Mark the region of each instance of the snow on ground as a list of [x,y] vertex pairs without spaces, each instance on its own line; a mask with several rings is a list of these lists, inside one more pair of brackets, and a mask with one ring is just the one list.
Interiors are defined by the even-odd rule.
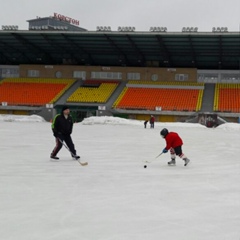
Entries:
[[[64,148],[59,152],[60,161],[51,161],[49,156],[55,144],[51,129],[51,124],[35,114],[29,117],[24,116],[0,115],[0,157],[1,161],[0,176],[0,235],[3,240],[114,240],[229,240],[240,240],[240,190],[239,186],[240,178],[240,150],[239,146],[240,138],[240,124],[232,123],[227,123],[213,129],[207,128],[199,124],[181,123],[156,123],[154,129],[144,129],[143,121],[132,120],[110,117],[90,117],[79,123],[75,123],[72,137],[82,162],[87,161],[90,165],[83,167],[76,161],[71,159],[68,151]],[[170,158],[169,152],[155,159],[165,146],[164,139],[160,138],[159,131],[165,126],[171,131],[178,131],[184,142],[183,151],[191,160],[191,164],[185,168],[181,159],[177,158],[177,166],[173,167],[166,166]],[[153,160],[147,168],[143,168],[146,160]]]

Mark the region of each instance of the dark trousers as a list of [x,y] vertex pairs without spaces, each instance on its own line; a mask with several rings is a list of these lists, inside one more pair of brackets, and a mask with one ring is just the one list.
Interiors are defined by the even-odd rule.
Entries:
[[[64,142],[65,142],[72,154],[76,155],[76,152],[75,147],[73,143],[72,139],[70,135],[60,135],[59,137],[63,143]],[[56,138],[56,145],[52,152],[52,156],[56,156],[62,147],[63,144],[60,142],[58,138]]]
[[171,148],[170,150],[171,154],[175,154],[174,153],[180,157],[182,154],[182,146],[178,146],[174,148]]

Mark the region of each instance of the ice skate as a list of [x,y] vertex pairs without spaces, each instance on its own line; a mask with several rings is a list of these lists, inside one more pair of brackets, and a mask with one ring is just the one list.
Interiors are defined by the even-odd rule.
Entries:
[[73,155],[72,153],[72,158],[76,160],[80,159],[80,156],[76,155]]
[[50,159],[51,158],[55,160],[59,160],[59,157],[52,155],[50,155]]
[[184,166],[187,166],[190,161],[188,158],[184,158],[183,161],[185,162]]
[[175,159],[170,159],[172,160],[168,162],[168,165],[173,166],[177,165],[176,164],[176,163]]

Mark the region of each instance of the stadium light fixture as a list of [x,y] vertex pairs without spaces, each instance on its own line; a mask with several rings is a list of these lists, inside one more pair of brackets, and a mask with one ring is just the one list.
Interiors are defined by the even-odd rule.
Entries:
[[213,27],[212,30],[212,32],[228,32],[228,28],[226,27]]
[[165,27],[150,27],[149,31],[152,32],[167,32],[167,28]]
[[96,31],[109,32],[111,31],[111,27],[109,26],[97,26],[96,29]]
[[9,31],[14,30],[18,30],[18,26],[16,25],[2,25],[2,30],[11,30]]
[[182,30],[182,32],[197,32],[198,30],[198,28],[196,27],[183,27]]
[[118,31],[125,32],[134,32],[135,31],[135,27],[128,26],[122,27],[119,26],[118,29]]

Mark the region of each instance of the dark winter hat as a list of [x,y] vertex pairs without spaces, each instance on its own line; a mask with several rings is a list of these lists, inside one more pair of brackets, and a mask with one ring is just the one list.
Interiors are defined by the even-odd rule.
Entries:
[[69,109],[69,107],[67,106],[63,106],[62,108],[62,112],[67,109]]
[[161,130],[160,134],[164,139],[166,137],[169,132],[168,133],[168,129],[165,128]]

